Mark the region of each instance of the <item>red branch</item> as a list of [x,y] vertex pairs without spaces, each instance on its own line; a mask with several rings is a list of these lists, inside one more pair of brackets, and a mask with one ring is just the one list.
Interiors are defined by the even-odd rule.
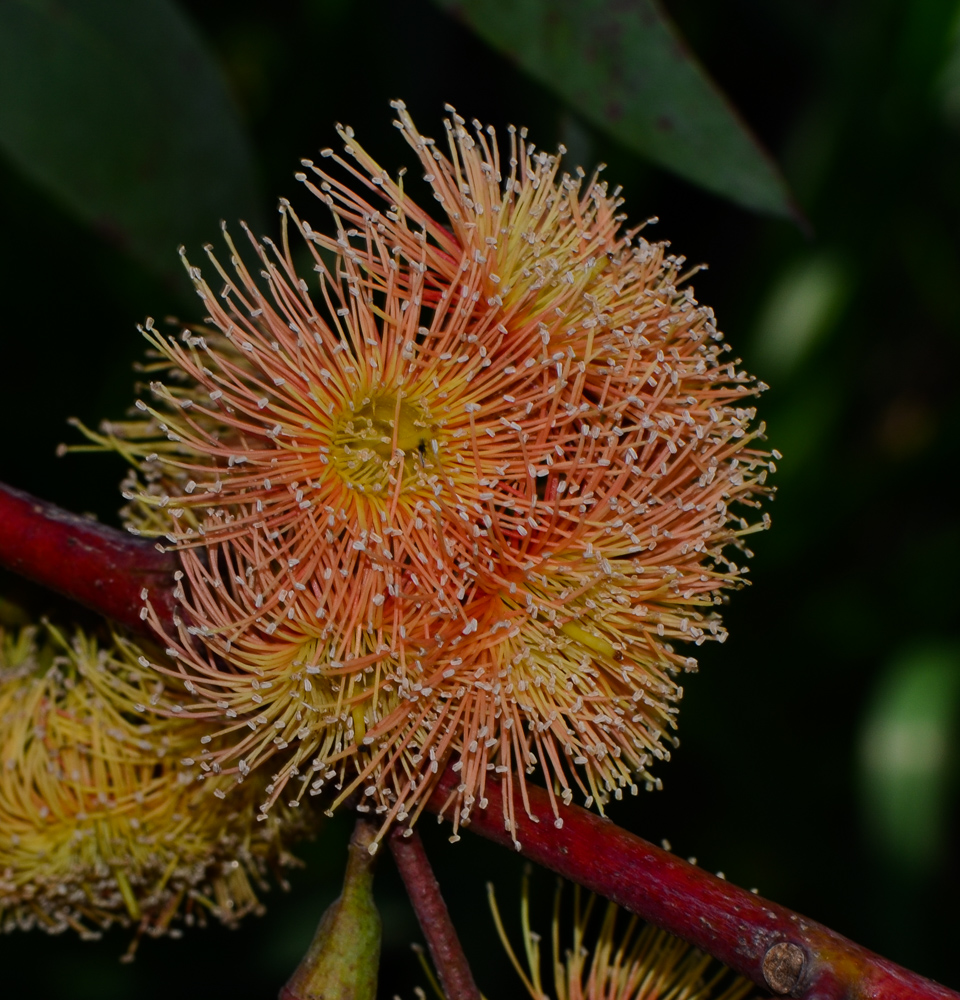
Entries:
[[161,617],[171,619],[174,606],[171,577],[176,565],[172,554],[158,551],[154,545],[89,519],[76,515],[0,483],[0,565],[61,594],[123,625],[146,634],[151,633],[140,616],[144,604],[141,591],[148,588],[151,602]]
[[[959,994],[898,966],[817,923],[722,880],[574,805],[563,809],[563,828],[556,829],[546,792],[528,785],[535,821],[519,812],[517,833],[524,856],[605,897],[695,945],[775,993],[811,1000],[908,1000],[960,1000]],[[150,587],[150,600],[161,619],[172,625],[172,558],[125,534],[75,516],[9,488],[0,486],[0,564],[147,635],[150,631],[140,618],[141,588]],[[510,848],[513,840],[504,828],[500,787],[492,781],[487,786],[488,808],[472,812],[471,831]],[[448,769],[440,778],[429,808],[441,814],[460,778]]]
[[[563,827],[557,830],[547,792],[528,785],[533,820],[517,810],[517,836],[525,857],[609,899],[713,955],[724,964],[774,992],[813,1000],[938,998],[956,1000],[960,995],[874,954],[824,926],[727,882],[616,826],[613,822],[574,805],[562,809]],[[469,830],[510,848],[514,841],[504,826],[500,783],[487,782],[488,808],[472,812]],[[449,769],[442,776],[427,808],[440,814],[455,792],[460,778]]]
[[424,935],[447,1000],[482,1000],[428,858],[418,833],[397,827],[389,839],[389,845]]

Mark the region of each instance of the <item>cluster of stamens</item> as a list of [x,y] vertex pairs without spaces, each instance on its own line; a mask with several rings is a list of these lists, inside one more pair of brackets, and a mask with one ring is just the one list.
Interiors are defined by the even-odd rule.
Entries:
[[70,639],[48,624],[42,633],[32,625],[16,630],[0,628],[0,834],[0,930],[37,927],[56,934],[70,927],[89,938],[115,923],[138,928],[130,952],[141,934],[180,933],[175,921],[204,922],[208,913],[231,926],[247,912],[260,909],[255,887],[264,885],[265,873],[290,861],[283,845],[291,835],[307,833],[309,819],[280,810],[266,825],[255,823],[255,804],[262,794],[262,782],[227,794],[234,782],[202,756],[215,730],[202,722],[180,720],[142,650],[119,637],[104,645],[79,631]]
[[[263,808],[332,790],[334,804],[355,793],[388,824],[413,820],[448,763],[462,778],[449,810],[457,826],[479,805],[490,777],[504,780],[507,828],[534,769],[545,772],[557,815],[578,790],[590,804],[658,783],[649,766],[668,755],[681,688],[676,675],[696,662],[674,644],[726,637],[714,608],[721,590],[741,582],[743,570],[729,555],[767,521],[749,523],[730,506],[756,507],[772,457],[756,447],[752,398],[760,387],[730,359],[711,312],[696,302],[680,259],[621,224],[620,200],[596,177],[561,175],[559,157],[542,154],[512,129],[506,171],[492,130],[451,118],[447,154],[418,132],[401,104],[397,125],[420,160],[447,219],[436,223],[356,142],[351,130],[341,130],[349,160],[323,153],[386,203],[377,209],[336,174],[309,162],[300,178],[332,211],[336,235],[323,235],[281,203],[282,241],[250,240],[261,274],[252,275],[228,235],[232,273],[210,257],[225,287],[216,295],[195,267],[188,268],[209,314],[205,325],[166,338],[149,323],[144,332],[166,370],[140,420],[107,426],[94,440],[129,455],[136,470],[126,489],[131,528],[169,539],[181,556],[179,634],[164,637],[175,666],[159,666],[195,696],[186,713],[220,721],[218,767],[242,781],[265,761],[273,774]],[[295,270],[288,239],[293,227],[311,252],[316,277],[309,281]]]

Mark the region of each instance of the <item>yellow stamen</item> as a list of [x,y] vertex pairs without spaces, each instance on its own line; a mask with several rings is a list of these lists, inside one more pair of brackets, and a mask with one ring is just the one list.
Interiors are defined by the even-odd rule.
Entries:
[[114,878],[119,888],[129,915],[134,921],[138,921],[141,917],[141,910],[129,881],[123,870],[119,868],[114,868],[113,871]]
[[568,622],[560,627],[560,631],[571,638],[602,656],[614,659],[620,658],[618,652],[610,642],[572,622]]
[[364,717],[364,712],[362,706],[357,706],[353,708],[351,713],[354,724],[355,741],[360,744],[366,734],[366,723]]

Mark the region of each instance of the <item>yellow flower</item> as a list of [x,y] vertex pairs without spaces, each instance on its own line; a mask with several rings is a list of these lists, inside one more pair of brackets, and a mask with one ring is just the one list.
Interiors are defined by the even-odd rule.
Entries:
[[[453,758],[463,780],[452,808],[455,827],[479,803],[491,773],[508,782],[505,820],[513,829],[514,787],[524,801],[526,773],[540,766],[551,794],[569,802],[577,788],[590,804],[658,783],[648,767],[668,754],[680,686],[675,675],[697,662],[673,643],[726,638],[713,606],[742,575],[728,548],[762,526],[741,517],[763,492],[771,455],[756,448],[751,398],[761,388],[729,359],[710,310],[697,304],[678,259],[620,224],[619,198],[598,181],[561,174],[559,157],[541,154],[513,131],[504,175],[493,130],[448,121],[449,156],[417,131],[401,104],[399,128],[420,157],[446,219],[437,223],[342,130],[347,152],[362,168],[331,157],[386,202],[379,210],[328,171],[301,176],[334,213],[336,237],[324,236],[283,205],[281,246],[252,240],[263,280],[255,279],[228,237],[233,275],[211,258],[225,286],[219,297],[191,267],[210,325],[167,339],[147,324],[146,335],[168,369],[142,422],[110,427],[94,440],[139,462],[141,485],[127,488],[135,527],[167,536],[181,550],[184,617],[180,636],[165,639],[203,704],[224,714],[219,764],[242,778],[265,759],[277,756],[265,810],[295,776],[301,786],[289,801],[336,786],[339,801],[361,786],[385,824],[416,817],[442,764]],[[287,232],[291,219],[306,240],[320,281],[312,285],[295,270]]]
[[552,932],[553,995],[546,991],[541,968],[540,937],[530,927],[528,880],[524,878],[521,914],[526,971],[513,950],[499,914],[492,885],[488,884],[489,901],[499,935],[512,963],[533,1000],[592,1000],[742,1000],[754,990],[753,984],[720,965],[709,956],[653,925],[642,925],[634,915],[625,921],[613,903],[607,903],[595,933],[589,929],[597,898],[591,895],[583,905],[579,886],[574,888],[573,925],[570,943],[565,942],[560,885],[556,893]]
[[145,666],[142,651],[120,637],[104,648],[78,630],[71,642],[50,625],[42,637],[34,626],[12,631],[0,629],[0,921],[3,931],[36,926],[54,934],[70,927],[89,937],[114,922],[137,925],[138,933],[163,934],[177,916],[203,920],[208,912],[229,925],[259,906],[252,882],[262,884],[266,869],[289,861],[282,844],[280,814],[266,827],[255,823],[252,801],[261,791],[253,787],[223,798],[222,779],[196,780],[212,769],[206,761],[183,760],[209,728],[198,722],[158,716],[152,707],[163,695],[163,684]]

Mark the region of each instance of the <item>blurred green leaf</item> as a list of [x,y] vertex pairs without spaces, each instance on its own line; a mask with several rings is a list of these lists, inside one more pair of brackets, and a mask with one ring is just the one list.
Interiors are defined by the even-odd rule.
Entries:
[[865,717],[860,739],[860,764],[866,826],[879,851],[908,875],[932,871],[945,846],[950,791],[956,763],[955,729],[960,705],[960,649],[918,646],[894,660],[880,680]]
[[492,45],[506,53],[540,82],[561,94],[585,118],[637,152],[681,176],[750,209],[782,216],[798,216],[778,168],[686,47],[682,37],[655,0],[635,0],[627,5],[613,0],[435,0],[442,7],[456,15]]
[[191,24],[172,3],[158,0],[5,0],[0,5],[0,148],[21,171],[71,211],[159,274],[178,274],[177,246],[211,239],[217,232],[218,219],[244,215],[254,223],[257,204],[253,155],[218,70]]
[[808,354],[837,321],[851,291],[850,276],[842,261],[830,252],[821,252],[795,261],[788,265],[773,283],[760,314],[756,334],[756,362],[765,377],[788,375]]

